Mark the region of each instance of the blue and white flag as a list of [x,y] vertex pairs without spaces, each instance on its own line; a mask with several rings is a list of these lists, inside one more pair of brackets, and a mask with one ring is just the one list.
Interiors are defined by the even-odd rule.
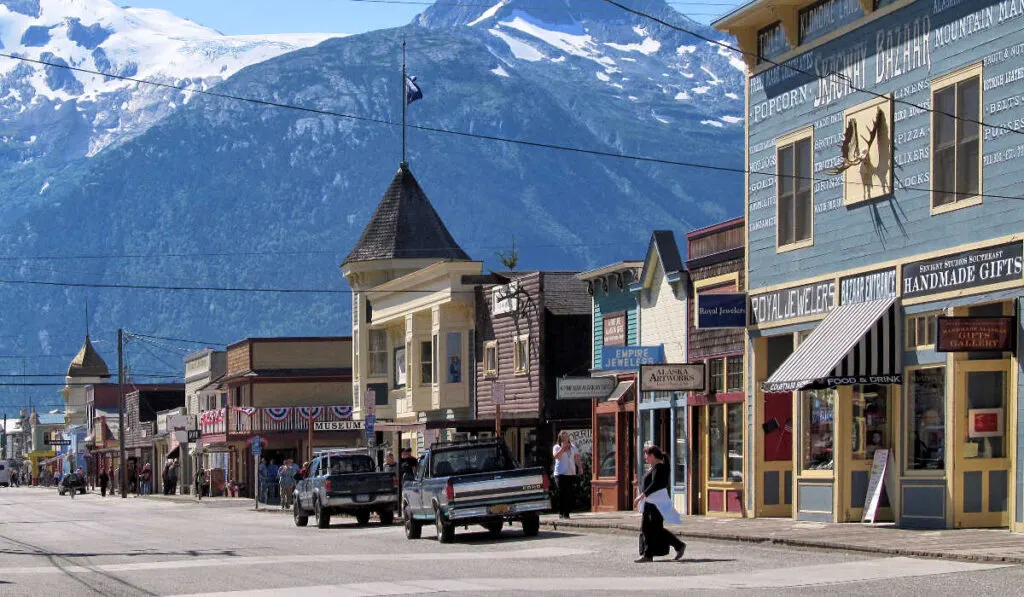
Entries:
[[410,104],[418,100],[423,98],[422,90],[416,82],[416,77],[407,75],[405,79],[406,85],[406,105]]

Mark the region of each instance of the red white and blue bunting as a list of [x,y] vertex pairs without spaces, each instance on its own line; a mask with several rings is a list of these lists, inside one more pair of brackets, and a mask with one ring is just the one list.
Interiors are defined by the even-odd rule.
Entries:
[[353,413],[353,406],[331,406],[331,412],[336,419],[341,420],[351,420]]
[[266,407],[264,410],[269,418],[274,421],[279,422],[286,420],[291,413],[292,407]]
[[306,420],[309,421],[319,418],[323,411],[323,407],[317,406],[315,407],[298,407],[298,410],[301,417]]
[[254,407],[233,407],[232,410],[239,413],[245,414],[246,416],[250,416],[254,414],[258,409]]
[[218,424],[224,420],[225,414],[223,409],[216,409],[218,410],[207,411],[201,414],[200,419],[200,425],[213,425]]

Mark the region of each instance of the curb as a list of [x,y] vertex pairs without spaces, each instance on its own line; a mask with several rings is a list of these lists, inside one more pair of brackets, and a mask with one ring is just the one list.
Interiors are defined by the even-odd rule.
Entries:
[[[735,534],[720,534],[694,531],[676,530],[671,532],[678,537],[700,539],[821,549],[851,552],[879,554],[898,556],[959,561],[979,563],[1014,564],[1024,564],[1024,557],[977,554],[964,554],[882,546],[872,547],[806,539],[776,538]],[[594,531],[626,531],[632,533],[639,533],[639,527],[620,523],[592,523],[572,521],[542,521],[541,525],[556,530],[560,527]]]

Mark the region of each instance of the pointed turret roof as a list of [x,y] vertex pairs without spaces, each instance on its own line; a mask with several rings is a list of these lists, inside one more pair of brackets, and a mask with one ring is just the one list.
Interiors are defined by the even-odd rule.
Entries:
[[105,362],[92,345],[89,335],[87,334],[83,346],[74,358],[70,364],[67,373],[67,377],[94,377],[109,378],[111,375]]
[[469,256],[461,249],[447,229],[413,175],[407,164],[403,162],[358,241],[343,263],[396,259],[424,259],[469,260]]

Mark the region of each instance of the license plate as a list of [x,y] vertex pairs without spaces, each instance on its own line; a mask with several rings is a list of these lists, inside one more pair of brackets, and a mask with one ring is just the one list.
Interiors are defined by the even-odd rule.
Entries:
[[372,500],[372,497],[368,494],[357,494],[355,497],[355,501],[360,502],[367,502]]
[[509,505],[501,504],[502,505],[497,505],[489,507],[489,513],[494,514],[501,515],[509,513],[510,509]]

